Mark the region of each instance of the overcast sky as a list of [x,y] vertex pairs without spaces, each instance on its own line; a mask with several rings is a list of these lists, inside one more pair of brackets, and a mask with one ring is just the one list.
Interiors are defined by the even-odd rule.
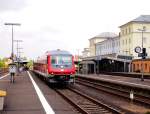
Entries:
[[[19,47],[24,48],[21,50],[23,56],[25,56],[31,59],[35,58],[44,54],[46,51],[56,49],[62,49],[70,51],[74,54],[78,54],[78,49],[81,52],[84,48],[89,46],[89,39],[103,32],[115,32],[117,35],[119,31],[119,26],[141,15],[150,15],[150,5],[149,0],[0,0],[0,57],[9,57],[11,53],[11,27],[3,24],[6,22],[11,22],[16,23],[16,22],[21,24],[21,26],[14,26],[14,40],[23,40],[23,42],[19,43]],[[16,42],[14,46],[16,54]]]

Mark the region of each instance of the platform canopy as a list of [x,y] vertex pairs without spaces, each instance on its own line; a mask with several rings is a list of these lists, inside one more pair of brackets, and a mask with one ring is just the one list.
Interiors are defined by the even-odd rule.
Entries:
[[93,61],[81,61],[80,64],[95,64],[95,62]]

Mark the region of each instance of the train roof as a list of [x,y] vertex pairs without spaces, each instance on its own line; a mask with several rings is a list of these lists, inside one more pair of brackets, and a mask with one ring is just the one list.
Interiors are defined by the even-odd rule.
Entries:
[[59,50],[54,50],[46,52],[46,55],[73,55],[69,52],[64,50],[61,50],[57,49]]

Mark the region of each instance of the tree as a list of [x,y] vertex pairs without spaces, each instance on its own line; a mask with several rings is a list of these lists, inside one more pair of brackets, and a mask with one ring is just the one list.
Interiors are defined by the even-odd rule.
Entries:
[[33,60],[31,60],[27,63],[27,67],[30,69],[34,68],[33,67]]
[[8,58],[5,58],[1,59],[0,57],[0,68],[4,67],[8,67],[7,62],[8,64]]
[[3,59],[0,59],[0,68],[5,67],[5,63]]

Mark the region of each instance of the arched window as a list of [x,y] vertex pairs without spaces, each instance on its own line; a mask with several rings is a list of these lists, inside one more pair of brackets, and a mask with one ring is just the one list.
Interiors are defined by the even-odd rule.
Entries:
[[139,70],[139,64],[137,64],[137,70]]
[[135,64],[133,64],[133,71],[135,71]]
[[147,70],[147,63],[145,63],[145,70]]

